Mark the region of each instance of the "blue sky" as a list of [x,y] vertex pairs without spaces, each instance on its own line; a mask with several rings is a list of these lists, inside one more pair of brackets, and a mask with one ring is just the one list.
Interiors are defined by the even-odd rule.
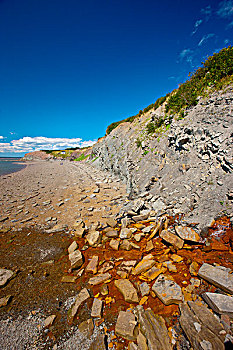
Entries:
[[0,0],[0,116],[1,120],[0,137],[0,156],[20,156],[29,151],[48,148],[63,148],[88,145],[105,134],[106,127],[111,123],[137,114],[139,110],[154,102],[157,98],[171,91],[187,78],[189,72],[200,66],[207,56],[222,48],[233,44],[233,0],[216,1],[190,0],[153,1],[147,0],[41,0]]

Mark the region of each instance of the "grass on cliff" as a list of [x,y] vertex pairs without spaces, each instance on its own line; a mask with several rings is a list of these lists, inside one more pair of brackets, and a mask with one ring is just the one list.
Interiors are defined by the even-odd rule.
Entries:
[[[228,48],[223,48],[220,52],[212,54],[202,65],[202,66],[192,73],[189,74],[189,79],[184,83],[180,85],[177,89],[163,97],[158,98],[155,103],[152,104],[142,110],[136,115],[111,124],[107,127],[106,133],[107,135],[120,124],[124,122],[132,122],[137,118],[151,110],[155,110],[165,102],[165,112],[167,116],[177,115],[181,118],[183,118],[185,114],[185,110],[196,105],[198,101],[198,97],[206,95],[207,91],[211,92],[215,90],[219,90],[233,81],[233,47],[229,46]],[[155,130],[162,125],[156,125],[157,121],[149,123],[147,132],[152,134]],[[164,122],[167,118],[165,115]],[[163,121],[160,119],[159,123]]]

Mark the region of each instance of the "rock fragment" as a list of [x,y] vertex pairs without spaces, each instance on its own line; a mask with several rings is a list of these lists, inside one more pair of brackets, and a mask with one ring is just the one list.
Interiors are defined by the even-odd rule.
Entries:
[[91,317],[96,317],[101,318],[102,311],[103,305],[103,301],[96,298],[94,298],[94,299],[91,312]]
[[97,272],[98,267],[98,263],[99,257],[97,256],[93,256],[87,266],[86,269],[87,272],[92,272],[90,273],[96,274]]
[[232,317],[233,315],[233,297],[230,296],[217,293],[213,293],[207,292],[203,294],[202,295],[202,296],[207,303],[213,310],[215,312],[218,314],[226,314]]
[[183,295],[180,286],[177,284],[171,279],[164,275],[160,275],[156,280],[152,287],[152,289],[161,301],[166,305],[174,304],[178,304],[183,301]]
[[93,246],[99,243],[101,238],[99,231],[94,231],[89,233],[88,233],[86,237],[87,240],[90,246]]
[[111,277],[112,276],[108,273],[103,273],[105,274],[100,274],[95,276],[95,277],[90,278],[89,283],[89,284],[94,285],[99,285],[97,284],[103,283],[110,279]]
[[11,295],[8,295],[0,299],[0,307],[6,306],[10,301],[12,297]]
[[12,277],[14,273],[13,271],[5,269],[0,269],[0,286],[4,286]]
[[119,248],[119,246],[120,242],[118,240],[112,239],[111,240],[109,243],[109,246],[114,250],[118,250]]
[[169,231],[167,230],[163,230],[160,235],[161,238],[172,245],[176,248],[178,249],[182,249],[184,242],[182,239],[177,236],[173,234]]
[[138,263],[132,271],[133,276],[134,275],[137,275],[142,273],[146,271],[152,267],[155,263],[155,260],[151,259],[146,259],[144,258],[143,260]]
[[198,272],[198,275],[202,278],[206,280],[210,283],[220,288],[224,291],[228,293],[233,294],[233,275],[229,273],[231,270],[226,268],[222,266],[213,266],[207,263],[204,263],[201,267]]
[[69,254],[75,251],[78,247],[78,245],[76,241],[71,242],[73,243],[68,247],[68,252]]
[[56,317],[56,315],[51,315],[47,317],[44,322],[44,327],[46,328],[52,325]]
[[71,318],[74,318],[81,304],[85,301],[90,297],[90,295],[87,289],[85,288],[83,289],[82,289],[76,297],[75,302],[71,308],[70,315]]
[[73,251],[73,252],[69,254],[69,259],[71,263],[71,268],[74,269],[81,267],[83,263],[83,258],[82,253],[78,250],[77,250]]
[[129,311],[125,312],[124,311],[120,311],[116,324],[115,329],[115,333],[120,336],[128,340],[136,340],[136,324],[137,324],[135,316],[130,312]]
[[139,301],[136,289],[130,281],[126,279],[118,279],[120,280],[115,280],[114,284],[123,295],[124,298],[126,302],[138,303]]
[[200,237],[197,233],[196,231],[189,227],[177,226],[175,226],[175,229],[177,233],[181,239],[190,241],[195,242],[200,242]]

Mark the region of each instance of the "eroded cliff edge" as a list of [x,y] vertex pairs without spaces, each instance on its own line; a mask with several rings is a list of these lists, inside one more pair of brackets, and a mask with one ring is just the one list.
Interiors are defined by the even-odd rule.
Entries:
[[[223,90],[214,92],[205,98],[200,98],[197,105],[187,110],[183,118],[173,118],[171,123],[166,123],[154,133],[148,133],[147,125],[157,119],[164,117],[165,113],[164,105],[137,118],[131,123],[122,123],[108,135],[100,140],[93,147],[91,156],[93,165],[109,171],[117,175],[126,182],[129,197],[134,199],[139,197],[143,198],[144,204],[140,206],[142,214],[151,209],[159,213],[170,210],[171,214],[185,213],[185,220],[189,222],[198,222],[202,228],[210,225],[214,218],[221,214],[233,215],[233,185],[233,96],[232,85],[228,85]],[[125,206],[125,212],[131,210],[134,202]]]

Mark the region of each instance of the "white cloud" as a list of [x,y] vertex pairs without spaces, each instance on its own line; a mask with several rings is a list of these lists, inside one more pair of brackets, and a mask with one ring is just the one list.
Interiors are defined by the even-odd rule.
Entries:
[[220,2],[218,11],[217,12],[217,13],[220,17],[225,18],[229,17],[233,15],[233,0],[225,0],[221,2]]
[[198,46],[202,46],[204,42],[205,42],[211,38],[215,36],[215,34],[211,33],[208,34],[203,36],[201,40],[199,41]]
[[197,32],[198,28],[201,24],[203,21],[204,20],[200,19],[195,22],[193,33],[192,31],[191,35],[193,35]]
[[0,139],[4,139],[4,137],[2,136],[0,136]]
[[185,61],[191,65],[191,66],[193,65],[193,61],[194,51],[188,48],[189,49],[185,49],[180,52],[179,57],[181,62],[184,61]]
[[58,149],[73,148],[78,147],[82,148],[83,147],[91,146],[97,141],[84,141],[80,138],[50,138],[39,136],[41,137],[28,137],[28,136],[17,140],[13,140],[8,143],[0,143],[0,153],[6,152],[17,153],[26,153],[39,150],[46,149],[53,150]]
[[205,8],[201,9],[201,14],[202,14],[204,15],[206,20],[209,20],[210,16],[211,18],[212,13],[212,9],[210,5],[206,6]]

